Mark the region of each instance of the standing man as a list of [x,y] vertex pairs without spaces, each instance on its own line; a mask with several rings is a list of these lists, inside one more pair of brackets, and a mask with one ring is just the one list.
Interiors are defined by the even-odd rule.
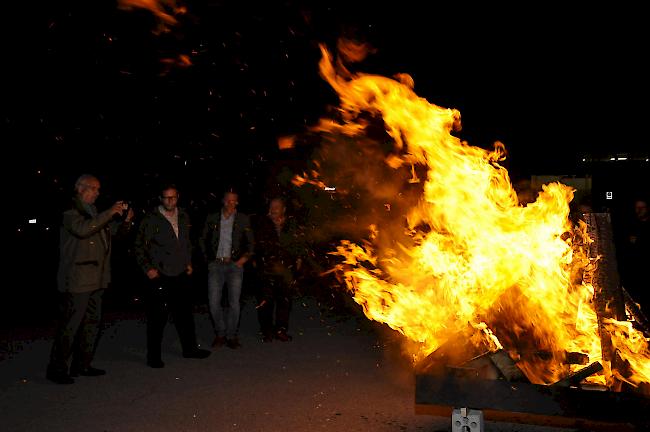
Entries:
[[[238,330],[240,311],[240,299],[243,279],[244,265],[252,256],[254,249],[254,240],[249,217],[245,214],[237,212],[238,195],[234,190],[230,190],[224,194],[222,210],[207,216],[201,235],[201,247],[208,264],[208,297],[209,307],[215,329],[216,336],[212,347],[219,347],[225,343],[229,348],[235,349],[241,346],[238,337]],[[228,293],[228,307],[224,309],[221,305],[224,283]]]
[[289,319],[292,302],[295,273],[301,266],[301,256],[304,252],[304,242],[295,220],[287,217],[285,201],[281,198],[275,198],[270,201],[268,215],[260,223],[256,232],[256,258],[261,277],[262,284],[258,292],[258,318],[264,342],[272,342],[273,338],[285,342],[291,341],[292,337],[287,333],[289,326]]
[[147,323],[147,365],[153,368],[161,368],[165,366],[161,356],[161,348],[164,329],[171,313],[181,342],[183,357],[203,359],[210,355],[209,351],[198,348],[193,314],[189,280],[192,273],[190,233],[190,220],[188,214],[177,206],[179,197],[178,188],[173,185],[167,185],[161,188],[160,204],[143,218],[135,242],[136,259],[148,279],[148,285],[145,298]]
[[648,209],[648,200],[644,197],[638,197],[634,202],[634,215],[632,220],[625,226],[626,233],[625,242],[623,249],[624,259],[621,265],[621,274],[624,287],[628,290],[634,300],[639,303],[644,314],[647,315],[650,309],[650,271],[648,270],[650,261],[650,213]]
[[[76,376],[96,376],[105,375],[105,371],[91,366],[95,351],[101,317],[102,297],[111,280],[110,260],[111,250],[111,236],[119,230],[126,231],[130,228],[134,213],[125,202],[119,201],[100,214],[94,204],[99,194],[100,182],[94,175],[84,174],[75,183],[75,194],[71,208],[63,213],[63,219],[60,231],[60,252],[57,282],[60,293],[60,323],[57,329],[46,375],[47,379],[58,384],[72,384]],[[125,211],[126,215],[122,222],[111,222],[116,215],[122,216]],[[68,370],[68,360],[72,356],[71,368]]]

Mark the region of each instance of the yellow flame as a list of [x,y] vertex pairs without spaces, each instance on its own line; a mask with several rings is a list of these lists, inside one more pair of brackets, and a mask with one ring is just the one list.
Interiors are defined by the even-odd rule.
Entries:
[[[567,366],[564,360],[568,352],[585,353],[590,362],[603,360],[597,318],[592,301],[594,290],[591,281],[595,263],[587,254],[590,242],[584,223],[574,226],[568,218],[573,189],[560,183],[544,185],[536,200],[526,205],[520,204],[506,170],[500,163],[505,157],[505,147],[497,141],[492,151],[473,147],[451,134],[460,129],[460,115],[457,110],[439,107],[416,95],[411,80],[402,75],[396,80],[377,75],[340,73],[327,49],[321,46],[320,73],[339,95],[341,123],[323,119],[315,129],[351,136],[361,135],[367,125],[361,120],[363,112],[382,116],[387,133],[394,139],[394,150],[384,161],[393,168],[418,166],[425,167],[420,202],[397,221],[411,240],[409,246],[381,240],[382,236],[391,236],[394,227],[373,227],[374,237],[359,245],[346,240],[333,253],[344,258],[337,270],[368,317],[386,324],[417,343],[417,352],[411,352],[415,360],[421,359],[467,328],[484,329],[484,341],[520,354],[519,365],[533,383],[550,383],[583,366]],[[614,345],[629,362],[634,372],[633,382],[648,382],[648,342],[629,325],[611,323]],[[542,361],[532,353],[548,353]],[[605,382],[602,376],[590,380]]]
[[648,345],[648,340],[644,338],[642,334],[632,327],[631,323],[611,319],[606,321],[606,326],[608,331],[611,336],[613,345],[617,350],[619,356],[625,361],[629,362],[631,369],[634,373],[627,377],[621,377],[632,384],[637,385],[643,382],[650,383],[650,353],[650,349]]

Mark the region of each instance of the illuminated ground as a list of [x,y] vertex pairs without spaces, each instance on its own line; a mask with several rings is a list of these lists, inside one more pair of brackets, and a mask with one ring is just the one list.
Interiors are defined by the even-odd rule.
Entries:
[[[308,298],[296,302],[292,319],[293,342],[262,344],[258,339],[255,313],[250,300],[244,305],[241,332],[242,350],[220,348],[205,360],[182,359],[173,326],[166,328],[163,359],[167,363],[165,369],[155,370],[145,366],[144,321],[136,318],[119,320],[107,327],[98,349],[95,366],[107,369],[109,374],[100,378],[80,377],[74,385],[66,386],[55,385],[45,380],[44,372],[51,341],[48,337],[13,345],[20,351],[0,362],[0,415],[3,431],[110,431],[308,431],[321,430],[346,431],[449,431],[449,419],[413,414],[414,384],[411,373],[405,369],[390,333],[365,320],[322,313],[315,300]],[[487,431],[557,432],[567,430],[521,425],[487,423]],[[199,339],[204,345],[211,342],[212,336],[208,315],[200,312],[196,315]]]

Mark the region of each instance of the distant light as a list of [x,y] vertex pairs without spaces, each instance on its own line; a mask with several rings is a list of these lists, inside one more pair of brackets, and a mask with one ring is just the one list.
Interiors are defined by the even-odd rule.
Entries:
[[609,161],[614,161],[617,159],[613,157],[609,159],[611,160]]
[[586,158],[583,158],[582,161],[585,162],[586,160]]
[[46,227],[45,230],[48,231],[49,231],[49,227]]
[[336,189],[336,187],[332,187],[326,186],[324,188],[325,191],[335,191]]
[[612,200],[613,198],[613,192],[606,192],[606,199],[608,200]]
[[37,219],[29,219],[28,222],[30,224],[35,224],[37,223]]
[[645,161],[648,162],[649,160],[649,158],[646,158]]
[[629,159],[626,157],[620,157],[616,159],[620,161],[621,161]]

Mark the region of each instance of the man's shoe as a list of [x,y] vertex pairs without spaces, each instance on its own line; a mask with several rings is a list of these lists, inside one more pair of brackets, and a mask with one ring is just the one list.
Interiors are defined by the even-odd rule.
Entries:
[[226,345],[227,347],[232,349],[236,349],[241,347],[241,345],[237,337],[232,339],[227,339],[226,341]]
[[47,379],[57,384],[73,384],[75,380],[71,378],[67,373],[63,372],[61,372],[47,371],[46,376]]
[[292,340],[292,336],[288,335],[285,331],[279,331],[275,334],[275,338],[283,342],[288,342]]
[[71,368],[70,372],[70,376],[72,377],[85,376],[101,376],[106,374],[106,370],[99,369],[92,367],[89,367],[85,368],[81,368],[79,369],[75,368]]
[[226,338],[222,336],[216,336],[212,344],[213,349],[214,348],[217,348],[223,346],[226,342]]
[[207,350],[197,348],[193,350],[188,352],[184,352],[183,355],[184,358],[189,358],[202,359],[206,358],[210,356],[211,352]]
[[262,340],[263,343],[269,343],[273,341],[273,338],[271,334],[264,334]]
[[164,362],[161,360],[148,360],[147,363],[148,366],[152,368],[164,368],[165,366]]

